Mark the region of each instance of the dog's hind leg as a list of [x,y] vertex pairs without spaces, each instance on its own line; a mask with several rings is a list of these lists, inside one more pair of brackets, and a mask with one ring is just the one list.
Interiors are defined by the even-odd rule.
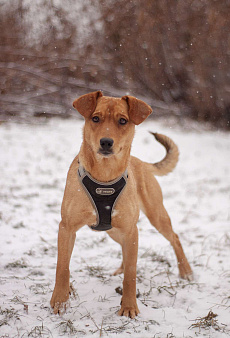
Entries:
[[140,201],[140,205],[141,209],[145,214],[148,218],[150,222],[171,244],[175,252],[177,259],[180,276],[185,279],[192,280],[192,271],[190,266],[185,255],[181,244],[178,235],[173,231],[170,219],[167,212],[164,207],[163,203],[163,199],[161,189],[156,179],[152,175],[151,171],[147,170],[139,185],[139,189],[138,193]]
[[181,244],[178,236],[173,230],[170,219],[167,212],[164,207],[163,202],[163,198],[161,189],[159,184],[155,178],[152,174],[151,167],[143,165],[141,174],[137,171],[136,171],[138,186],[138,192],[140,207],[145,214],[148,218],[150,222],[171,244],[175,252],[177,258],[179,271],[180,276],[185,279],[192,280],[192,271],[190,266],[185,255]]
[[177,259],[180,277],[185,279],[192,280],[192,271],[190,266],[185,255],[181,244],[178,236],[173,230],[170,219],[167,212],[164,207],[162,201],[160,204],[159,198],[156,204],[150,199],[146,199],[144,205],[141,209],[146,215],[153,226],[170,242],[175,252]]

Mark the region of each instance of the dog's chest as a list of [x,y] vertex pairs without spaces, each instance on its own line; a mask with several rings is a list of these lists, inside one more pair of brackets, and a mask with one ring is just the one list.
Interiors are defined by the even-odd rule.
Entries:
[[[63,202],[63,206],[66,213],[71,224],[78,227],[83,225],[94,226],[98,223],[98,214],[83,186],[79,184],[73,188],[70,183],[70,190],[68,188],[68,183],[67,188],[72,194],[67,193],[68,198],[64,198]],[[121,210],[122,204],[119,199],[118,203],[112,208],[111,213],[111,225],[114,226],[120,222],[122,213]],[[105,206],[109,207],[110,205],[107,206],[105,202]],[[109,208],[104,210],[108,211]],[[122,201],[122,196],[121,199]]]
[[[62,208],[62,218],[64,218],[68,224],[76,230],[85,225],[94,226],[98,224],[98,214],[84,187],[79,179],[77,172],[78,172],[78,166],[75,166],[76,162],[74,164],[70,169],[67,179]],[[133,176],[130,171],[127,183],[115,204],[111,207],[111,226],[117,228],[124,226],[129,223],[133,223],[137,221],[139,212],[133,184]],[[109,195],[111,187],[107,190],[100,190],[97,192]]]
[[84,189],[96,213],[96,223],[91,228],[98,231],[106,231],[112,229],[112,214],[115,207],[116,203],[120,196],[122,192],[125,188],[128,177],[127,170],[123,175],[117,179],[106,183],[104,182],[100,182],[92,178],[90,174],[81,166],[79,166],[78,173],[79,181]]

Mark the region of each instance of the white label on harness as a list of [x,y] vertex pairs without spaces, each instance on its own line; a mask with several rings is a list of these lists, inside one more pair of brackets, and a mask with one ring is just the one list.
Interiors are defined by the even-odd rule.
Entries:
[[115,191],[115,189],[113,188],[96,188],[96,193],[100,195],[112,195]]

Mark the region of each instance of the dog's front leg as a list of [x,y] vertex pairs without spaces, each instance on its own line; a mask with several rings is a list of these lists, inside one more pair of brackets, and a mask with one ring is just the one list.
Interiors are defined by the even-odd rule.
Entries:
[[124,267],[123,295],[122,298],[120,312],[119,310],[118,315],[122,316],[123,315],[129,317],[133,319],[139,312],[136,301],[136,266],[137,262],[138,244],[138,232],[136,224],[130,233],[125,233],[122,242],[123,261]]
[[64,312],[66,308],[66,303],[69,298],[70,291],[69,278],[70,273],[69,270],[69,265],[72,252],[76,236],[75,232],[71,232],[65,225],[62,221],[59,226],[58,239],[58,256],[56,274],[56,281],[55,286],[52,297],[50,302],[51,306],[54,310],[55,314]]

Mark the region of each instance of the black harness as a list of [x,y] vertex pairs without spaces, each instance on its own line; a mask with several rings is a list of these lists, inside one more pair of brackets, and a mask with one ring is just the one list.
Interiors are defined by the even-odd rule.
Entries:
[[98,181],[92,178],[90,174],[79,164],[78,175],[79,178],[96,212],[97,218],[97,224],[90,227],[91,229],[101,231],[106,231],[112,228],[111,223],[111,215],[117,201],[127,182],[128,175],[127,170],[124,173],[120,178],[114,180],[107,183]]

